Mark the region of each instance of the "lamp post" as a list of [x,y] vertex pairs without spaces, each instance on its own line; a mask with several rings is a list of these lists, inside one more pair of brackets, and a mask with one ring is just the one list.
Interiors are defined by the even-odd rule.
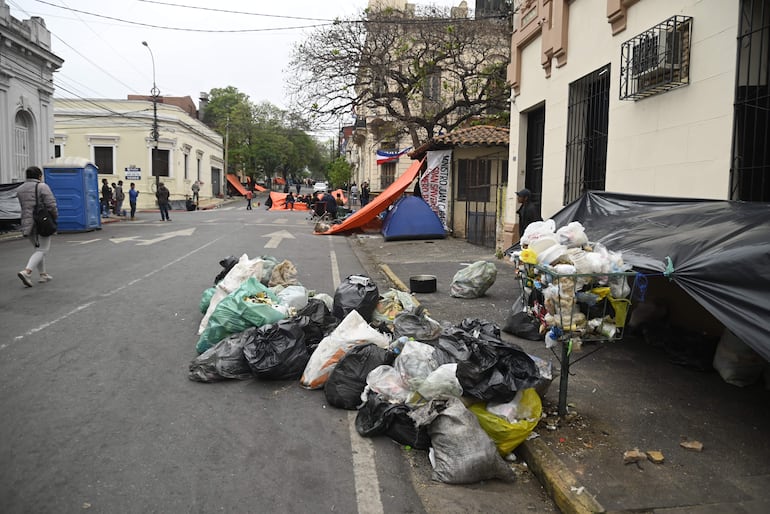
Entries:
[[156,85],[155,64],[153,52],[146,41],[142,41],[142,45],[146,47],[150,53],[152,62],[153,76],[153,85],[151,90],[151,94],[153,103],[153,125],[151,133],[154,143],[154,147],[152,151],[152,156],[151,171],[155,178],[155,191],[157,192],[159,185],[159,174],[157,173],[156,166],[159,138],[159,131],[157,111],[157,106],[159,94],[160,92]]

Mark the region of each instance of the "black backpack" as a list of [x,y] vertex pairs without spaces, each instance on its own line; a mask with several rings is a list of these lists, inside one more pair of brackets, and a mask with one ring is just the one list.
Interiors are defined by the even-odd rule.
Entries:
[[37,234],[41,236],[46,237],[53,235],[57,230],[57,221],[50,213],[44,203],[39,201],[38,190],[39,182],[35,187],[35,198],[36,200],[33,212],[33,219]]

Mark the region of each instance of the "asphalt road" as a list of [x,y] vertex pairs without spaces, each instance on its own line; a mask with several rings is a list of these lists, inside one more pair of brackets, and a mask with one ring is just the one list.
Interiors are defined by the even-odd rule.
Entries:
[[241,202],[211,211],[172,212],[172,222],[160,222],[158,213],[139,213],[137,221],[106,224],[99,231],[55,235],[47,266],[55,280],[26,289],[15,274],[23,268],[33,248],[27,240],[1,241],[0,346],[0,503],[2,512],[142,512],[426,512],[410,480],[410,465],[401,448],[389,440],[360,438],[353,427],[354,413],[327,407],[323,392],[303,390],[297,381],[284,382],[234,381],[207,385],[187,380],[187,368],[195,353],[201,295],[221,269],[218,261],[229,255],[269,255],[292,261],[298,269],[300,282],[308,288],[332,294],[341,278],[364,271],[345,238],[312,236],[312,225],[303,213],[266,212],[262,206],[246,212]]

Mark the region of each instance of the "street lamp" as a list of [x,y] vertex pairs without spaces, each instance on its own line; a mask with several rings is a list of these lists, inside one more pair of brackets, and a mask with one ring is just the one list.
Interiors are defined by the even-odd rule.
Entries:
[[155,62],[153,53],[150,47],[146,41],[142,41],[142,45],[146,46],[150,53],[152,62],[153,74],[153,85],[151,90],[151,94],[153,103],[153,125],[151,133],[154,143],[154,147],[152,151],[152,173],[155,177],[155,189],[157,193],[159,185],[159,175],[156,168],[157,155],[158,151],[159,133],[157,110],[158,97],[160,92],[156,85]]

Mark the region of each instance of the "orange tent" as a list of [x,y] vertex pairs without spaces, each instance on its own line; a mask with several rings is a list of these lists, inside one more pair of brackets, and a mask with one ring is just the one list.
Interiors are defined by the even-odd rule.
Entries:
[[[288,210],[285,200],[287,193],[271,192],[269,194],[272,201],[272,205],[269,210]],[[307,203],[296,201],[294,204],[294,210],[309,210]]]
[[317,232],[317,234],[331,235],[359,228],[362,228],[370,222],[402,195],[418,175],[424,160],[413,161],[411,166],[392,184],[369,203],[356,212],[339,224],[332,225],[330,229],[325,232]]
[[[236,175],[228,173],[226,178],[231,185],[242,195],[246,196],[246,190],[243,186],[238,179]],[[267,189],[256,184],[254,184],[254,189],[258,191],[264,191]]]

